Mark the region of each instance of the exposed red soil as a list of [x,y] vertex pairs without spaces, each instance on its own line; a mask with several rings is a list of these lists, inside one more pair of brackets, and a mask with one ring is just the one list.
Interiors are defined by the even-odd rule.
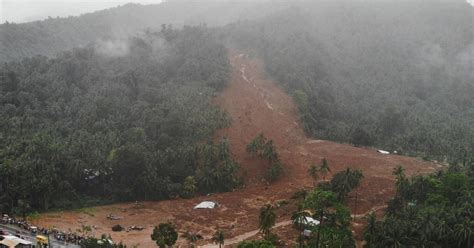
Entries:
[[[202,196],[191,199],[180,199],[155,202],[125,203],[93,208],[89,214],[71,211],[52,214],[44,214],[35,221],[37,225],[47,227],[55,226],[64,230],[75,230],[82,224],[97,226],[94,234],[110,233],[114,240],[121,241],[130,246],[138,244],[142,247],[157,247],[149,237],[154,225],[168,221],[174,223],[181,232],[190,231],[198,232],[205,237],[198,244],[211,243],[210,238],[217,228],[224,230],[228,238],[258,229],[258,209],[267,203],[274,203],[280,200],[289,199],[298,189],[311,187],[313,182],[306,172],[311,163],[319,163],[323,157],[328,160],[331,170],[331,175],[348,167],[363,170],[364,177],[358,190],[358,207],[354,209],[354,191],[347,202],[354,214],[361,216],[372,209],[383,209],[384,204],[394,195],[394,178],[391,173],[393,168],[398,165],[403,165],[408,175],[416,173],[426,173],[435,171],[438,165],[413,158],[395,155],[383,155],[372,149],[357,148],[350,145],[321,140],[314,140],[307,138],[298,123],[297,110],[291,98],[271,80],[266,79],[262,62],[230,51],[229,57],[233,68],[231,82],[213,102],[228,112],[233,121],[231,126],[216,133],[215,139],[229,138],[234,159],[240,163],[242,171],[246,176],[245,186],[232,192]],[[264,161],[249,155],[245,150],[247,144],[261,131],[268,139],[273,139],[284,164],[284,176],[273,184],[266,183],[263,179],[266,169]],[[289,226],[282,226],[277,231],[284,239],[287,247],[296,237],[296,232]],[[219,208],[212,210],[194,210],[193,206],[203,200],[212,200],[221,203]],[[140,225],[146,226],[146,230],[114,233],[110,231],[115,223],[123,226]],[[288,220],[296,205],[292,203],[278,210],[278,221]],[[358,238],[362,229],[362,217],[353,226]],[[110,213],[123,216],[122,220],[107,220],[106,216]],[[189,247],[184,239],[180,237],[179,244],[183,247]]]

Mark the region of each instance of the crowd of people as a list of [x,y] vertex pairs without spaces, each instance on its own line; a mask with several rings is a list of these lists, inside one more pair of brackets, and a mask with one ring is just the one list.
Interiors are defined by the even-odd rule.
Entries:
[[[61,231],[55,228],[50,229],[46,228],[40,228],[35,226],[23,219],[17,219],[13,217],[9,217],[8,215],[4,214],[1,220],[2,224],[14,225],[19,227],[23,229],[28,232],[32,235],[43,235],[51,237],[58,241],[76,244],[80,244],[84,240],[87,238],[82,235],[79,235],[75,233]],[[12,234],[18,237],[23,238],[20,231],[16,231],[16,233]]]

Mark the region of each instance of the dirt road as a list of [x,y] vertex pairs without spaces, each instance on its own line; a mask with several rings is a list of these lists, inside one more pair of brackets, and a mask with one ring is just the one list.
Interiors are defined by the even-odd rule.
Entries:
[[[259,233],[259,229],[255,229],[257,230],[250,231],[239,235],[229,239],[225,240],[225,246],[234,246],[243,241],[255,236]],[[292,220],[286,220],[288,221],[277,222],[273,228],[278,228],[284,226],[286,226],[292,224]],[[200,246],[202,248],[219,248],[219,245],[213,244],[208,244]]]

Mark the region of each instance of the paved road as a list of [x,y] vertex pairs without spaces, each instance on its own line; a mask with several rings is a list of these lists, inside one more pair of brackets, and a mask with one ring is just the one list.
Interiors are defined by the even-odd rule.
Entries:
[[[0,229],[2,229],[8,232],[13,235],[15,235],[18,230],[20,233],[21,238],[31,242],[36,245],[36,235],[33,235],[29,232],[17,226],[13,225],[8,225],[0,224]],[[51,242],[50,240],[51,246],[53,248],[79,248],[80,246],[73,244],[65,243],[61,241],[59,241],[50,236]]]

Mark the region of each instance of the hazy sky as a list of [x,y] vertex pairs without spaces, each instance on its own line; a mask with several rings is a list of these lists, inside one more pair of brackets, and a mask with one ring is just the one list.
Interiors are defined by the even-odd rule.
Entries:
[[[70,15],[76,16],[80,14],[87,13],[129,3],[129,2],[147,4],[158,3],[162,0],[0,0],[0,23],[4,23],[6,21],[14,22],[18,23],[45,19],[49,16],[54,18],[58,16],[62,17],[66,17]],[[474,0],[465,0],[467,1],[474,5]]]
[[160,3],[162,0],[0,0],[0,22],[3,23],[7,21],[18,23],[45,19],[49,16],[54,17],[60,16],[61,17],[66,17],[70,15],[76,16],[82,14],[104,9],[132,2],[145,4]]

